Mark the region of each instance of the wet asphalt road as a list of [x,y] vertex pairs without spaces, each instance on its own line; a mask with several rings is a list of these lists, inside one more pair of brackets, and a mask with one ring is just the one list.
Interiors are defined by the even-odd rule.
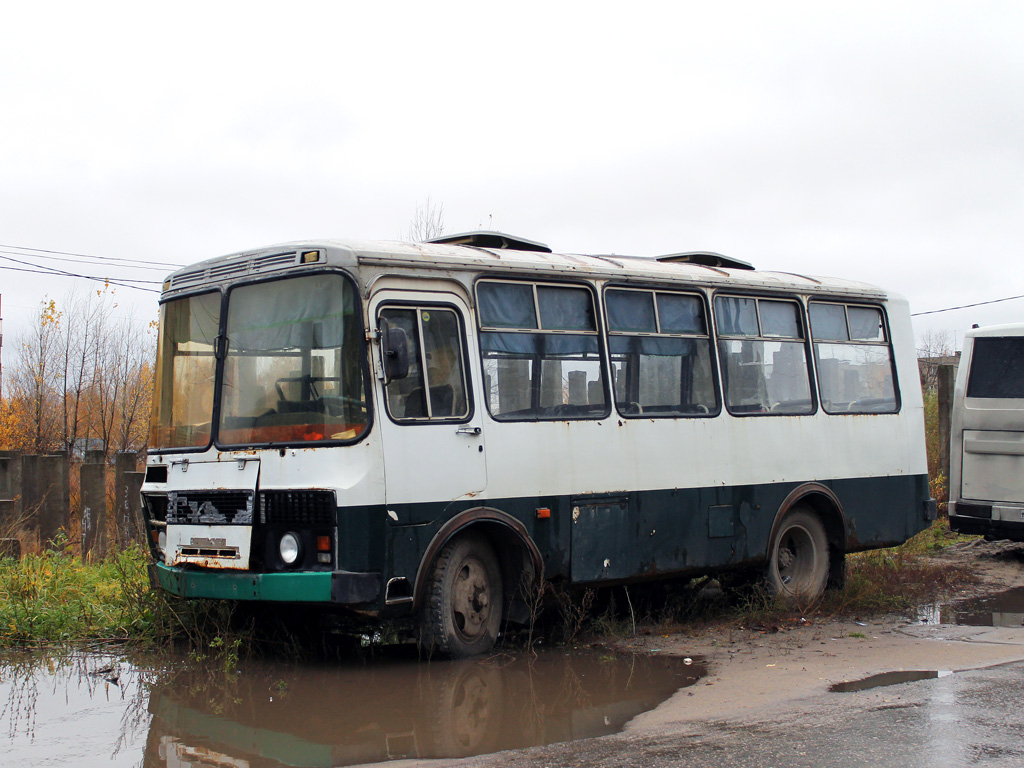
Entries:
[[1021,715],[1021,703],[1024,698],[1024,664],[1012,664],[986,669],[961,672],[938,678],[853,693],[826,693],[805,702],[799,709],[766,717],[733,721],[688,724],[685,730],[653,736],[620,735],[517,752],[509,752],[458,761],[460,765],[479,766],[574,768],[578,766],[657,768],[664,766],[750,768],[843,766],[942,768],[958,766],[1024,766],[1024,719]]

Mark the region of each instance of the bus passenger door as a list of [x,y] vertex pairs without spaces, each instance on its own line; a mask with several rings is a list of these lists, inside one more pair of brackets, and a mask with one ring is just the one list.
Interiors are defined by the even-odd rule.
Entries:
[[477,401],[472,383],[480,371],[474,333],[465,302],[453,294],[389,291],[376,294],[370,308],[379,335],[376,356],[379,407],[377,419],[384,449],[385,497],[391,517],[402,523],[422,522],[440,517],[448,503],[480,495],[486,486],[482,404]]

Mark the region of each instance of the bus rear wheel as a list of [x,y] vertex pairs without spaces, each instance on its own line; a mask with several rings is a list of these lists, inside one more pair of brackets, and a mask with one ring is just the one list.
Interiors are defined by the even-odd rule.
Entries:
[[787,602],[816,600],[824,593],[829,576],[829,553],[827,536],[819,516],[806,507],[796,507],[785,514],[771,544],[767,583],[773,594]]
[[420,618],[420,648],[427,656],[438,654],[454,658],[464,658],[485,653],[495,646],[502,618],[503,596],[501,572],[492,547],[484,538],[476,535],[464,535],[446,544],[433,564],[424,595],[424,603]]

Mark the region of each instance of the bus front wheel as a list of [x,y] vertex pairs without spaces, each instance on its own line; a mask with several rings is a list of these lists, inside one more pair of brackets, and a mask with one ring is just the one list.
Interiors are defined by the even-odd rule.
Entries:
[[829,575],[829,551],[825,529],[818,515],[806,507],[796,507],[785,514],[772,541],[767,578],[769,589],[778,597],[786,601],[802,601],[815,600],[824,593]]
[[503,596],[501,572],[492,547],[483,537],[471,534],[458,537],[444,546],[434,563],[426,587],[420,621],[420,648],[427,655],[439,654],[453,658],[462,658],[487,653],[496,642],[502,618]]

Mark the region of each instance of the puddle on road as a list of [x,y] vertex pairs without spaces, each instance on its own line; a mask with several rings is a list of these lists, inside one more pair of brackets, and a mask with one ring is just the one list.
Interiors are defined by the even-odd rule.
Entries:
[[[965,626],[1000,627],[1024,627],[1024,587],[1018,587],[985,597],[957,601],[947,604],[923,606],[917,610],[916,619],[919,623],[931,625],[943,624]],[[861,680],[834,684],[829,690],[835,692],[850,692],[914,681],[938,678],[952,673],[948,671],[904,671],[878,674]]]
[[32,766],[95,765],[100,764],[114,768],[139,765],[149,725],[143,676],[138,668],[119,657],[95,654],[71,654],[58,657],[23,654],[0,654],[0,751],[2,764]]
[[946,604],[936,604],[923,606],[917,609],[915,617],[918,623],[930,625],[948,624],[965,626],[1020,627],[1024,626],[1024,586],[983,597],[956,601]]
[[105,765],[155,766],[335,766],[409,758],[453,758],[617,733],[631,718],[654,707],[705,674],[700,661],[687,665],[681,658],[613,655],[597,652],[567,654],[551,651],[534,658],[501,656],[483,661],[431,662],[391,658],[359,663],[296,665],[245,663],[237,673],[183,663],[163,667],[90,656],[54,669],[54,661],[31,665],[7,663],[0,668],[0,723],[9,734],[4,756],[18,764],[63,765],[103,755]]
[[947,670],[941,671],[931,671],[896,671],[877,674],[859,680],[833,684],[829,689],[832,692],[845,693],[862,691],[875,688],[895,685],[903,683],[944,677],[953,673]]
[[944,607],[941,613],[943,623],[971,626],[1016,627],[1024,627],[1024,588],[1018,587],[987,597],[964,601],[959,601]]

